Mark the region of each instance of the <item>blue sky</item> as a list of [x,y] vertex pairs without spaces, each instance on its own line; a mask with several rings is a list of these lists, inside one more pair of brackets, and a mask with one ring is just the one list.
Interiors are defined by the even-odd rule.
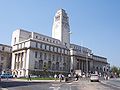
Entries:
[[72,32],[71,37],[71,42],[77,44],[85,46],[89,48],[93,51],[93,53],[98,55],[107,57],[111,65],[114,65],[119,66],[120,64],[120,39],[119,41],[120,33],[120,0],[0,0],[0,43],[10,45],[11,43],[11,38],[12,32],[16,30],[17,28],[21,28],[30,31],[32,31],[51,36],[53,18],[57,10],[61,8],[65,9],[68,14],[70,23],[70,28]]

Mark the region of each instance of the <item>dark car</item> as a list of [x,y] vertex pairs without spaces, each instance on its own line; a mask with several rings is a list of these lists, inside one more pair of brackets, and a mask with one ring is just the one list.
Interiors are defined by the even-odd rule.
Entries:
[[13,78],[13,75],[11,74],[1,74],[0,78],[1,77],[2,78]]

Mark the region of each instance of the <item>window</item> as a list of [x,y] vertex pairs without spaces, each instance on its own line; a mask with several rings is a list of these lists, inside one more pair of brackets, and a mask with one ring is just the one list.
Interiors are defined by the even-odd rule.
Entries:
[[49,60],[51,60],[51,54],[49,54]]
[[58,52],[60,53],[60,48],[58,48]]
[[51,46],[49,46],[49,52],[51,50]]
[[55,56],[53,54],[52,58],[54,62],[55,59]]
[[41,60],[39,60],[39,69],[43,69],[43,61]]
[[45,38],[43,38],[43,41],[45,41]]
[[54,46],[54,51],[57,52],[57,48],[55,47]]
[[38,62],[36,61],[35,60],[34,69],[38,69]]
[[51,45],[51,51],[53,51],[53,47]]
[[40,48],[42,48],[42,42],[40,45]]
[[52,66],[52,70],[55,70],[55,64],[53,62]]
[[36,36],[36,39],[38,39],[38,36]]
[[45,49],[45,45],[43,43],[42,45],[42,49]]
[[14,45],[16,42],[16,36],[14,39]]
[[3,63],[1,63],[0,67],[2,70],[3,66]]
[[24,51],[23,53],[22,51],[21,58],[21,62],[23,59]]
[[48,45],[45,45],[45,49],[46,51],[46,46]]
[[55,51],[55,47],[53,47],[53,53]]
[[47,58],[47,54],[45,52],[44,54],[44,60],[48,59]]
[[50,42],[51,44],[51,39]]
[[29,35],[29,38],[31,38],[31,35]]
[[45,46],[47,47],[47,50],[49,50],[49,45]]
[[2,49],[4,52],[5,47],[3,45]]
[[35,53],[35,58],[37,58],[37,50]]
[[56,60],[58,63],[59,59],[59,55],[56,55]]
[[4,59],[4,57],[1,57],[1,61],[5,60]]
[[59,62],[56,62],[56,70],[59,70]]
[[65,43],[65,46],[67,46],[67,43]]
[[22,42],[20,45],[20,48],[22,48]]
[[40,59],[42,59],[42,52],[40,52]]
[[38,47],[38,43],[36,41],[36,49]]
[[48,61],[48,69],[51,70],[51,61]]

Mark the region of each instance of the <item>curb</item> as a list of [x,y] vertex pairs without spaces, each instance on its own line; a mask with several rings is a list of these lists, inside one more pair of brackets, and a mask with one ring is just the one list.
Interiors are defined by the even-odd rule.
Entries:
[[29,82],[33,83],[31,82],[35,83],[39,83],[39,82],[43,83],[64,83],[66,81],[63,80],[60,82],[60,80],[55,80],[57,81],[53,80],[32,80],[30,81],[26,80],[14,79],[10,81],[24,82]]

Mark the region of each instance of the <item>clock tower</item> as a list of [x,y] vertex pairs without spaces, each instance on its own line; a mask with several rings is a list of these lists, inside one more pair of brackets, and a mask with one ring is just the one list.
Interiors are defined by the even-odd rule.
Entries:
[[54,17],[54,20],[52,30],[52,37],[61,41],[63,45],[64,45],[68,48],[70,48],[70,32],[69,19],[66,12],[64,11],[66,10],[61,9],[59,10],[58,10]]

